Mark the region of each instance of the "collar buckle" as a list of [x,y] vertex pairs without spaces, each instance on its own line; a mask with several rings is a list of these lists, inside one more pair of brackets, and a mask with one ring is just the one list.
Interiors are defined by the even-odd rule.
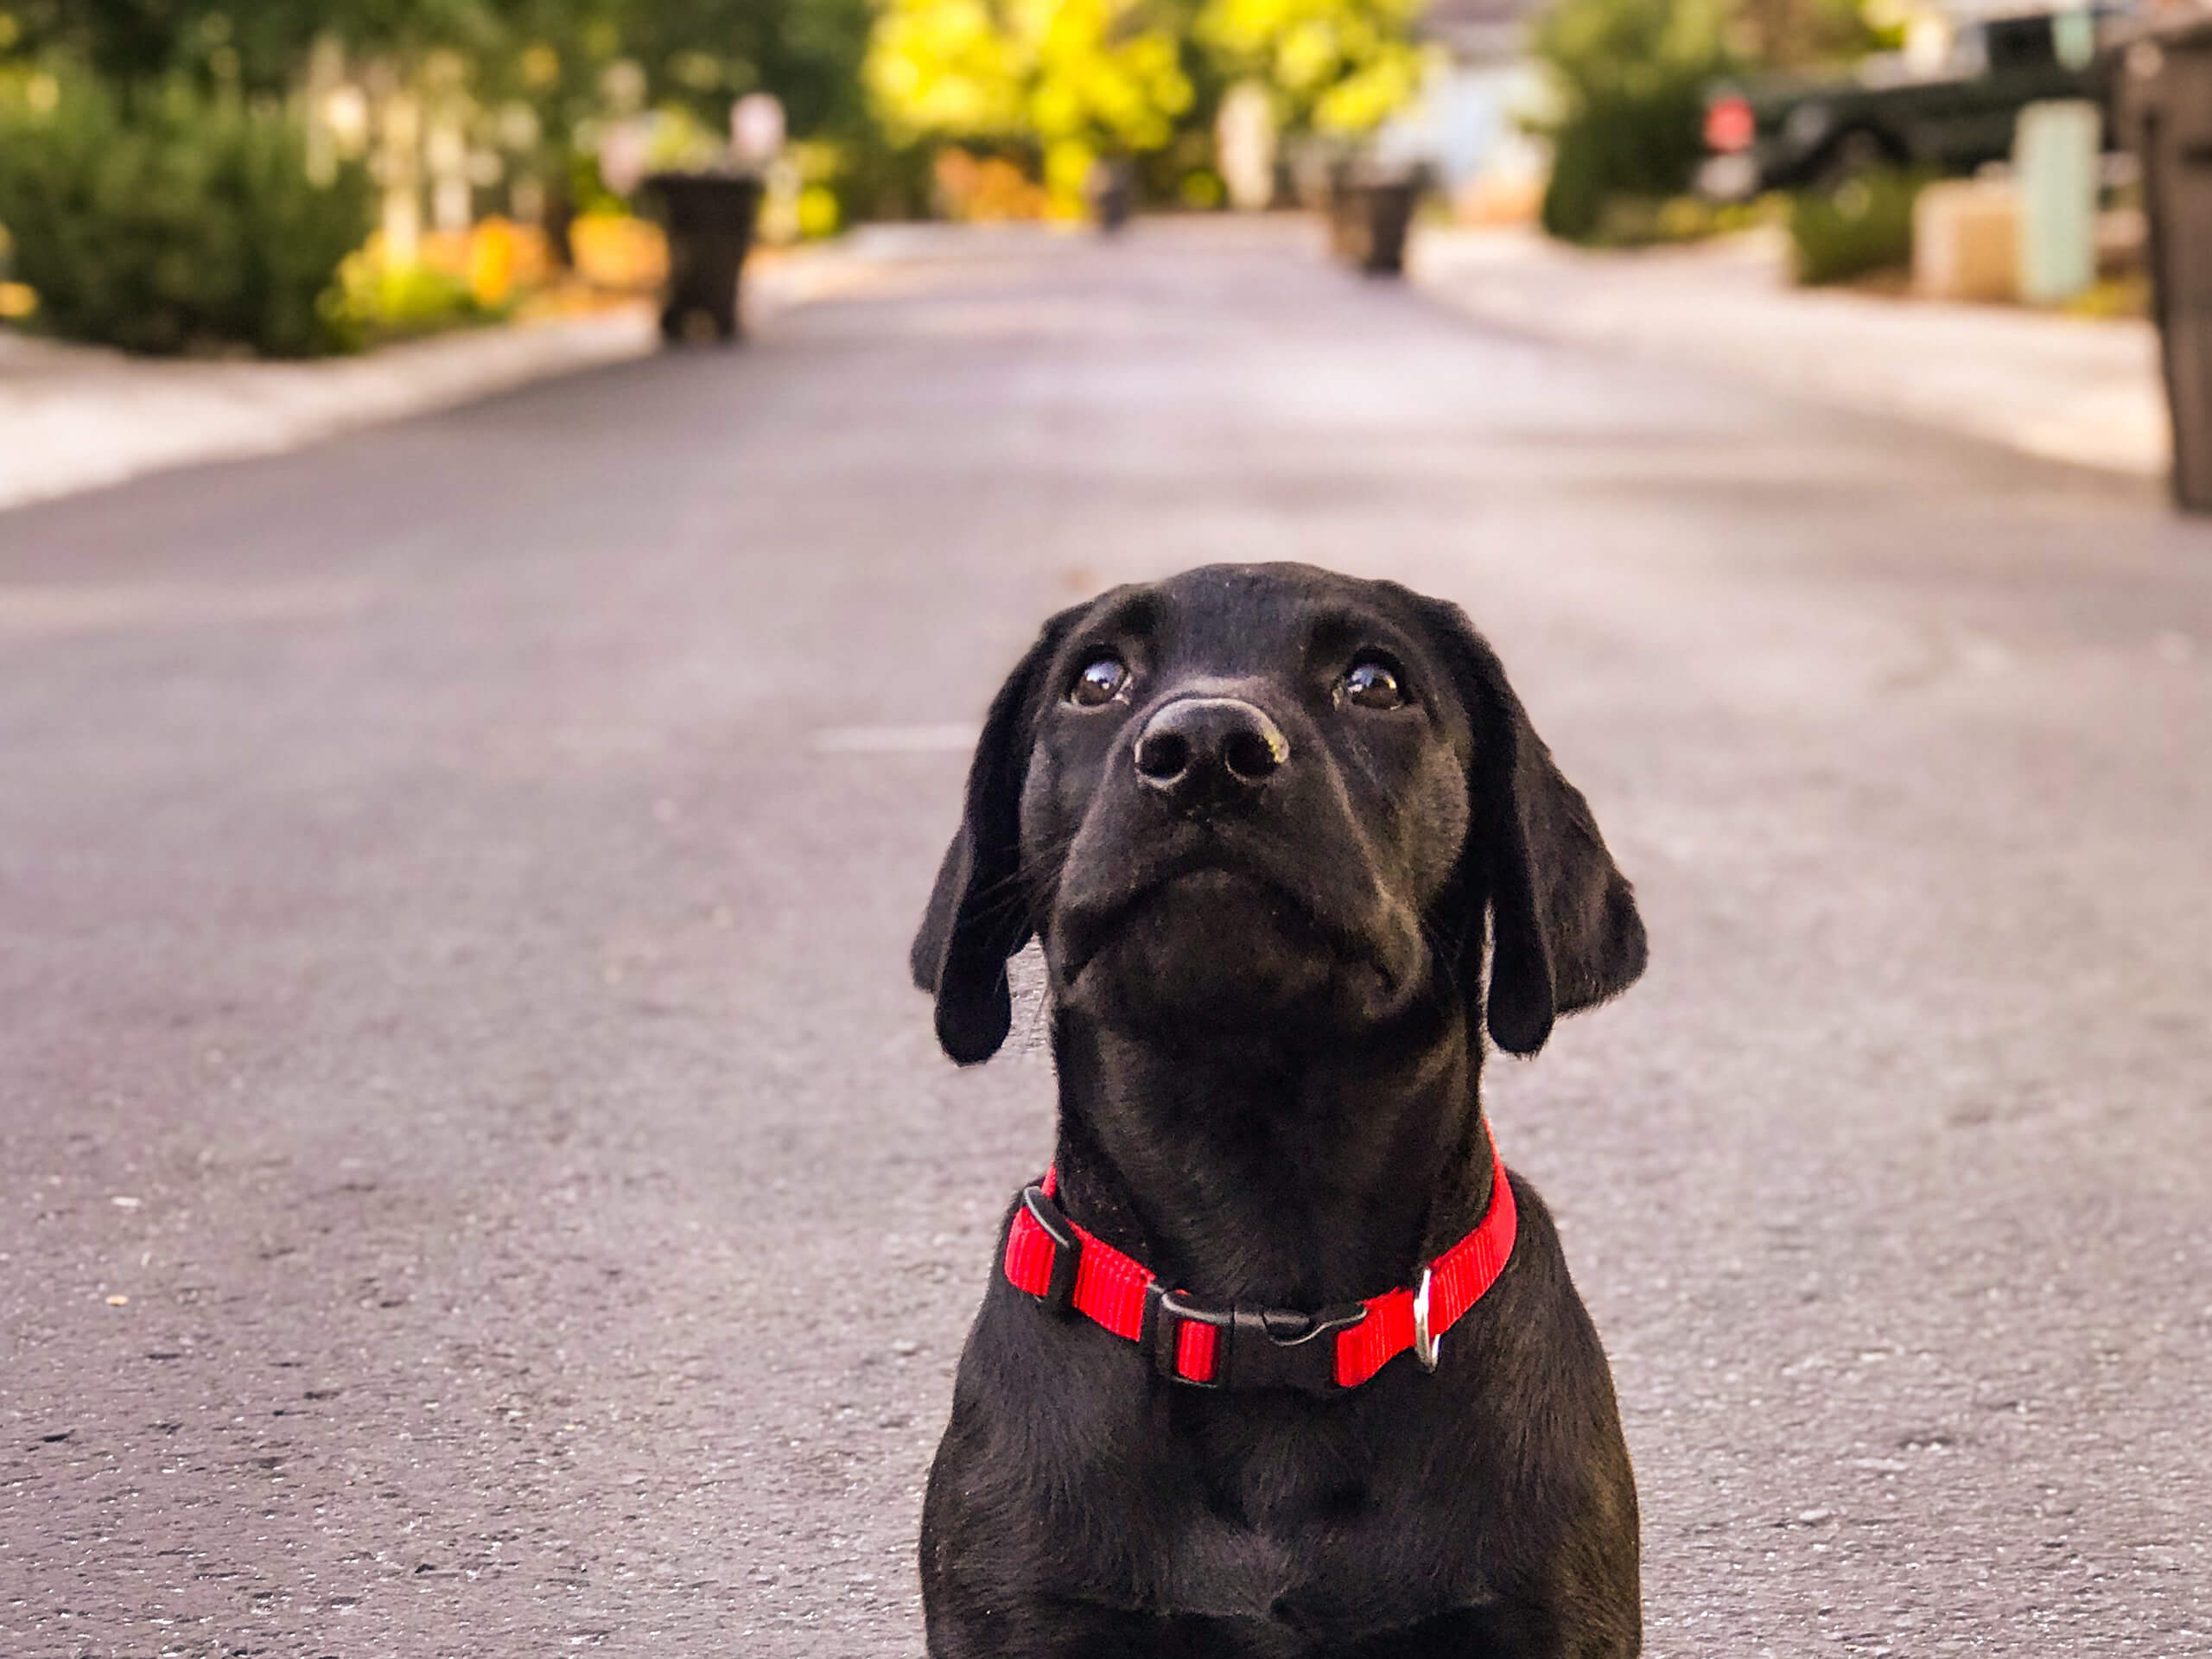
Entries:
[[[1337,1338],[1361,1324],[1370,1310],[1360,1301],[1338,1304],[1313,1312],[1235,1304],[1226,1310],[1199,1306],[1179,1293],[1155,1289],[1147,1306],[1144,1339],[1156,1370],[1166,1379],[1191,1387],[1236,1389],[1279,1388],[1325,1395],[1340,1392],[1337,1374]],[[1213,1327],[1212,1370],[1204,1379],[1187,1375],[1179,1365],[1181,1329],[1186,1323]]]

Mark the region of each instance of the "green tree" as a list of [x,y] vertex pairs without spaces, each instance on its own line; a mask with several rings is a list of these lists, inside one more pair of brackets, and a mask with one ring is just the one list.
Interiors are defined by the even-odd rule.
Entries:
[[870,0],[598,0],[607,10],[620,53],[645,72],[652,103],[683,111],[719,131],[734,99],[755,92],[772,92],[783,104],[787,127],[810,178],[835,185],[847,207],[896,213],[919,203],[914,168],[884,141],[863,90],[861,70],[875,11]]
[[[765,87],[784,100],[793,132],[801,136],[846,124],[865,111],[855,79],[870,21],[869,0],[0,0],[11,25],[0,32],[0,50],[68,52],[112,85],[160,80],[182,70],[244,83],[250,90],[283,90],[292,84],[315,41],[327,36],[363,54],[413,55],[440,48],[461,53],[481,83],[503,88],[557,84],[571,95],[593,96],[598,74],[615,59],[630,59],[646,73],[650,102],[687,105],[718,126],[734,97]],[[541,73],[550,52],[554,74]]]
[[0,0],[0,55],[54,55],[89,67],[103,81],[129,92],[183,75],[207,87],[282,94],[296,86],[319,42],[342,44],[354,63],[382,60],[408,79],[435,61],[449,80],[455,63],[467,92],[487,110],[526,105],[537,140],[524,163],[558,187],[575,165],[575,135],[604,108],[606,73],[620,61],[642,73],[645,104],[686,112],[710,131],[721,132],[734,98],[766,89],[784,101],[791,134],[855,156],[880,148],[858,74],[872,18],[871,0]]
[[240,85],[251,91],[282,91],[291,84],[315,40],[327,34],[365,50],[420,49],[440,46],[487,52],[499,44],[512,0],[9,0],[14,49],[29,53],[63,52],[113,86],[130,87],[160,82],[181,73]]
[[791,131],[802,138],[846,128],[865,111],[855,73],[865,48],[870,18],[868,0],[598,0],[601,14],[611,25],[620,54],[636,62],[646,73],[652,102],[683,105],[719,126],[734,99],[755,91],[771,91],[783,102]]

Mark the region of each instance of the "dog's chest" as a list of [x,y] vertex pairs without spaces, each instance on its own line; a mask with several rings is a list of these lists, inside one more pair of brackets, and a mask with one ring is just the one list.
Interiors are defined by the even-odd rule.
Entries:
[[[1298,1626],[1309,1617],[1326,1622],[1356,1609],[1362,1621],[1380,1628],[1429,1612],[1444,1580],[1459,1578],[1446,1564],[1461,1554],[1450,1538],[1427,1535],[1422,1523],[1433,1506],[1407,1503],[1411,1471],[1374,1441],[1371,1425],[1315,1421],[1306,1411],[1279,1423],[1264,1409],[1252,1415],[1226,1414],[1181,1437],[1168,1458],[1185,1475],[1156,1558],[1179,1563],[1167,1574],[1173,1587],[1153,1604],[1156,1610]],[[1482,1586],[1459,1582],[1452,1586],[1462,1598],[1480,1600]]]
[[1278,1538],[1298,1537],[1357,1518],[1371,1508],[1373,1484],[1381,1475],[1371,1448],[1344,1425],[1298,1419],[1279,1420],[1269,1412],[1225,1414],[1213,1422],[1199,1425],[1188,1439],[1191,1465],[1206,1483],[1208,1502],[1215,1512],[1259,1535]]

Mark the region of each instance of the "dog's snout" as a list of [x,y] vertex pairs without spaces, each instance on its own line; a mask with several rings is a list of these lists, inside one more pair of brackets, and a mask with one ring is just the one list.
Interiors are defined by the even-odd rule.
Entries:
[[1224,697],[1183,697],[1165,704],[1147,721],[1134,750],[1134,765],[1141,782],[1184,806],[1203,805],[1257,791],[1289,759],[1289,744],[1278,726],[1263,710],[1243,700]]

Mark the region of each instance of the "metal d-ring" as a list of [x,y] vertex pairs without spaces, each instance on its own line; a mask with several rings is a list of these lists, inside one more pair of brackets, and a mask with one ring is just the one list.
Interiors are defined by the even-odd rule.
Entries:
[[1425,1371],[1433,1373],[1437,1368],[1440,1351],[1441,1334],[1432,1332],[1430,1322],[1431,1294],[1433,1270],[1424,1266],[1413,1296],[1412,1311],[1414,1331],[1412,1352]]

